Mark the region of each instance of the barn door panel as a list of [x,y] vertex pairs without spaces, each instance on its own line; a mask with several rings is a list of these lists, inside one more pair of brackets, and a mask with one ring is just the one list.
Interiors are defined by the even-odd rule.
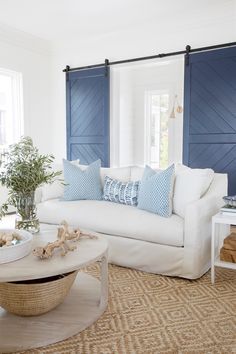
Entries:
[[227,173],[229,180],[229,194],[236,194],[236,47],[228,48],[194,54],[190,54],[189,60],[189,64],[185,63],[184,122],[184,143],[183,160],[184,164],[194,168],[212,168],[216,172]]
[[69,160],[80,159],[81,164],[88,164],[100,158],[103,166],[109,166],[110,161],[109,126],[109,68],[103,68],[84,70],[67,73],[67,82],[66,80],[67,96],[67,157]]

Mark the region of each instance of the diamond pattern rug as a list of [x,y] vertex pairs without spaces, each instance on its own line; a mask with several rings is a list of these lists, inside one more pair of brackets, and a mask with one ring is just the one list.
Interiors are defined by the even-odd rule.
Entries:
[[[197,280],[187,280],[150,274],[125,268],[109,265],[109,305],[107,310],[99,320],[81,333],[64,341],[43,348],[26,351],[20,353],[37,354],[158,354],[227,354],[236,353],[236,271],[219,268],[216,271],[216,284],[212,286],[210,280],[210,272]],[[96,264],[87,270],[94,275],[98,275],[98,268]]]

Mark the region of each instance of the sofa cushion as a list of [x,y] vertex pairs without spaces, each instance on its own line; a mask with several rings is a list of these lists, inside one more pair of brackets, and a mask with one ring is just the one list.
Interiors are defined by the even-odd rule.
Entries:
[[63,196],[64,188],[63,181],[63,177],[61,177],[61,181],[59,178],[56,178],[53,182],[53,183],[42,186],[41,191],[42,189],[41,201],[45,201],[51,199],[58,198]]
[[[49,184],[46,184],[41,187],[41,193],[42,193],[41,197],[41,201],[44,201],[50,199],[59,198],[63,196],[64,188],[64,186],[63,181],[64,183],[63,167],[62,163],[53,163],[52,168],[55,171],[61,171],[62,173],[61,175],[56,177],[53,183]],[[70,162],[78,166],[80,161],[81,160],[77,159]]]
[[113,179],[108,176],[105,176],[105,180],[103,192],[103,198],[104,200],[123,204],[136,206],[138,202],[138,195],[140,182],[138,181],[123,182],[116,180],[118,179]]
[[167,219],[132,206],[125,205],[103,201],[92,201],[88,200],[72,201],[64,201],[53,199],[37,205],[37,212],[40,222],[46,223],[59,224],[62,220],[66,220],[69,224],[82,229],[88,229],[102,233],[148,241],[161,244],[173,246],[183,246],[183,229],[184,220],[177,215],[173,215]]
[[[63,196],[64,190],[64,184],[60,182],[63,181],[64,177],[63,172],[63,167],[62,163],[56,163],[58,164],[53,164],[53,170],[57,171],[60,170],[62,171],[62,175],[56,178],[52,184],[47,184],[41,187],[40,186],[41,192],[41,201],[45,201],[50,199],[59,198]],[[123,182],[128,182],[130,179],[130,167],[121,167],[119,168],[101,168],[100,171],[100,175],[102,187],[104,186],[104,179],[105,175],[109,176],[109,177],[117,179]],[[85,170],[88,166],[86,165],[82,165],[79,163],[79,159],[71,161],[70,162],[81,168],[81,170]]]
[[[130,180],[133,181],[141,180],[145,169],[145,167],[141,166],[131,166],[130,169],[131,169],[130,174]],[[157,172],[163,171],[160,169],[152,169]]]
[[70,162],[64,159],[63,162],[64,176],[65,184],[63,198],[65,200],[80,200],[84,199],[89,200],[102,200],[102,188],[100,180],[100,174],[101,160],[98,160],[92,163],[84,170]]
[[144,167],[136,166],[131,166],[130,179],[131,181],[135,181],[140,180],[142,179],[143,173],[145,168]]
[[[100,174],[102,186],[104,186],[104,180],[105,176],[109,176],[111,178],[119,180],[123,182],[128,182],[130,179],[130,167],[117,167],[111,168],[101,167],[100,172]],[[83,170],[87,168],[87,165],[79,165],[81,168]]]
[[108,176],[113,179],[116,179],[123,182],[128,182],[130,179],[130,167],[109,168],[107,168],[101,167],[101,174],[102,184],[104,187],[104,182],[105,176]]
[[178,215],[184,218],[185,216],[185,210],[187,205],[191,203],[200,199],[206,192],[209,188],[214,176],[214,171],[211,169],[193,169],[183,165],[177,163],[176,168],[176,174],[174,187],[173,204],[173,212]]
[[170,217],[172,213],[172,196],[173,192],[174,172],[174,165],[171,165],[165,170],[157,172],[148,166],[146,166],[141,182],[139,191],[138,204],[138,208],[152,212],[164,217]]

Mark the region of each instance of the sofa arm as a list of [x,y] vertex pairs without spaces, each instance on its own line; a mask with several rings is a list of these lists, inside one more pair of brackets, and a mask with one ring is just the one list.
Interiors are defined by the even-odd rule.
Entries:
[[222,198],[227,194],[227,187],[228,181],[227,174],[219,174],[215,173],[214,178],[210,187],[206,194],[200,199],[194,202],[189,204],[186,208],[185,213],[185,217],[184,236],[185,234],[184,246],[191,247],[195,247],[200,249],[207,238],[211,237],[211,220],[212,216],[216,214],[223,205],[224,203]]
[[[211,226],[212,216],[216,214],[222,206],[224,204],[222,198],[226,194],[227,188],[227,176],[222,175],[220,185],[217,181],[219,189],[213,187],[200,199],[188,205],[185,210],[184,231],[184,252],[183,273],[186,273],[186,276],[190,278],[195,278],[199,277],[209,269],[211,256]],[[220,229],[220,234],[225,235],[229,233],[229,227],[224,225]]]
[[192,203],[188,205],[185,212],[184,231],[184,247],[192,247],[200,249],[207,238],[209,238],[211,234],[211,220],[212,216],[216,214],[220,210],[218,209],[222,206],[222,202],[219,206],[219,197],[210,195],[212,196],[206,196],[197,201]]

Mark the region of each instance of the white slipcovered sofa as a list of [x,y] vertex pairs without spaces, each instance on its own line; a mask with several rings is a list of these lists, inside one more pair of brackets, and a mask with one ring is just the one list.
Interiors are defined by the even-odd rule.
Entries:
[[[169,219],[131,206],[104,201],[89,200],[67,201],[62,201],[63,186],[57,181],[40,189],[38,196],[37,212],[41,223],[58,224],[63,220],[67,220],[70,225],[97,232],[107,239],[109,244],[109,261],[114,264],[154,273],[172,276],[177,276],[192,279],[198,278],[206,272],[210,266],[211,218],[219,209],[222,205],[222,197],[227,194],[227,174],[212,174],[209,181],[209,175],[204,188],[204,177],[200,189],[195,188],[199,181],[199,175],[192,170],[188,169],[191,174],[186,181],[186,170],[177,168],[173,193],[173,214]],[[140,180],[144,169],[140,167],[133,166],[120,168],[101,168],[101,181],[106,174],[121,181]]]

